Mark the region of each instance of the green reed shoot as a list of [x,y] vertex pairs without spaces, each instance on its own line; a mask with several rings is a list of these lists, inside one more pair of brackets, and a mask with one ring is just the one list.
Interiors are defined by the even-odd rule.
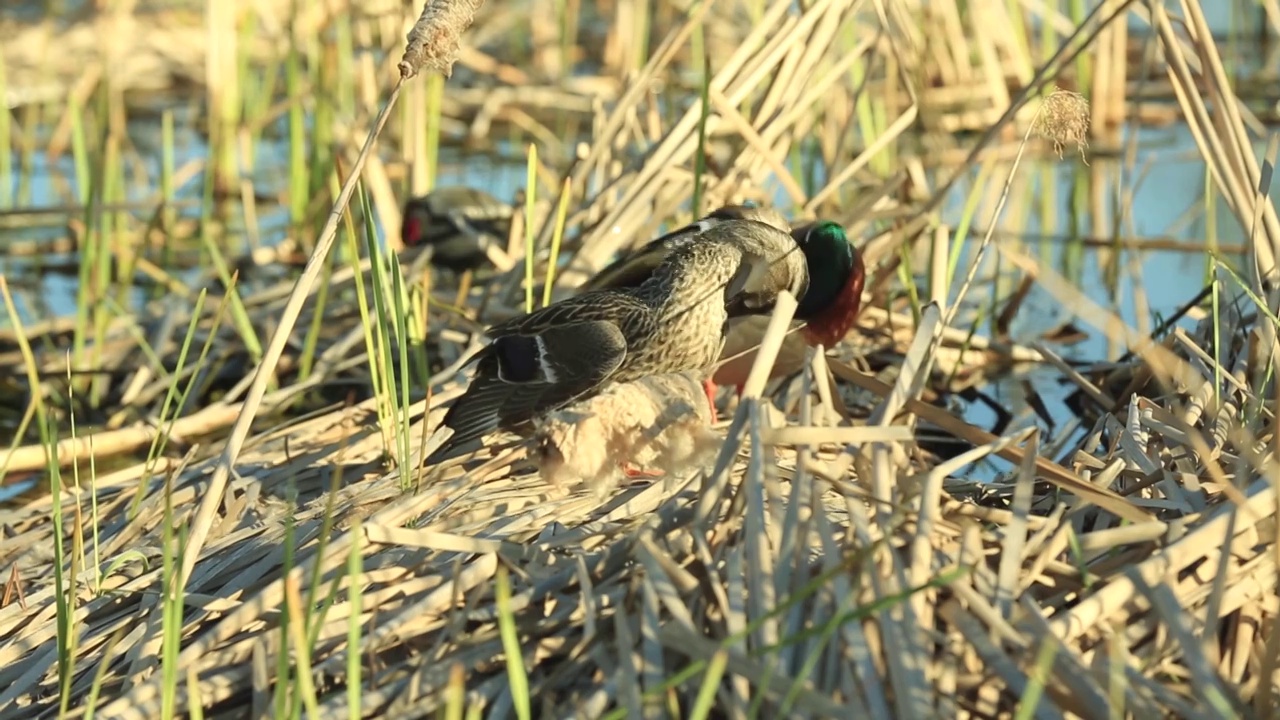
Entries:
[[[290,711],[290,693],[293,679],[290,672],[290,625],[295,621],[290,604],[283,601],[279,607],[279,650],[276,656],[275,681],[273,697],[274,718],[297,717],[297,714]],[[284,516],[284,535],[282,545],[283,556],[280,577],[287,578],[291,575],[295,565],[296,535],[296,520],[293,505]]]
[[84,720],[94,720],[97,703],[109,664],[109,660],[113,658],[116,647],[127,632],[127,627],[121,626],[105,642],[101,656],[94,674],[86,700],[83,704],[84,710]]
[[71,120],[72,147],[78,197],[81,204],[85,206],[84,218],[85,222],[82,257],[78,273],[76,312],[72,344],[75,363],[79,366],[85,366],[85,350],[88,342],[89,312],[96,302],[92,293],[93,285],[91,281],[96,251],[97,227],[88,204],[94,193],[95,185],[91,179],[82,110],[78,101],[72,98],[67,110]]
[[348,717],[352,720],[359,720],[362,716],[361,710],[362,690],[362,669],[360,652],[362,632],[361,615],[361,579],[363,575],[363,565],[362,544],[363,534],[360,519],[355,517],[349,530],[352,539],[347,559],[347,575],[348,579],[347,596],[349,607],[346,658],[346,687],[348,706]]
[[960,217],[952,236],[952,242],[947,269],[948,287],[957,287],[959,265],[962,249],[966,240],[969,236],[969,232],[984,190],[996,165],[992,162],[978,163],[978,171],[970,190],[966,197]]
[[49,474],[51,503],[51,519],[54,543],[54,588],[57,595],[56,600],[57,663],[59,679],[60,713],[65,715],[69,706],[74,668],[76,639],[73,625],[74,619],[74,572],[68,577],[63,565],[69,560],[64,543],[63,511],[61,501],[63,489],[60,466],[57,459],[58,433],[56,419],[46,414],[41,425],[42,443],[46,449],[48,459],[46,467]]
[[533,287],[535,244],[533,224],[534,218],[537,172],[537,145],[530,142],[528,151],[526,195],[524,226],[525,242],[525,313],[532,312],[533,308]]
[[57,637],[57,662],[60,682],[59,686],[61,714],[66,714],[70,698],[71,681],[74,673],[74,640],[72,630],[74,593],[67,591],[67,579],[64,575],[63,565],[65,560],[63,517],[61,504],[62,489],[57,447],[58,443],[56,420],[48,411],[44,403],[44,390],[39,378],[38,365],[4,275],[0,273],[0,297],[4,302],[19,350],[31,392],[41,438],[41,443],[46,449],[46,467],[50,480],[51,520],[53,535],[55,610]]
[[356,106],[354,79],[356,75],[354,60],[358,55],[355,47],[351,13],[340,13],[334,23],[337,69],[333,84],[335,100],[339,108],[348,114],[354,113]]
[[[160,186],[162,202],[161,215],[161,227],[167,231],[174,226],[177,214],[173,206],[176,195],[174,177],[176,165],[173,114],[171,109],[167,108],[162,111],[161,120],[161,144],[162,150],[160,172]],[[173,250],[170,243],[164,243],[161,250],[161,263],[166,265],[171,261]]]
[[438,178],[440,139],[442,124],[442,111],[444,84],[444,78],[437,73],[433,73],[428,76],[426,85],[427,93],[426,152],[428,191],[435,188]]
[[254,329],[253,323],[238,291],[234,277],[222,252],[208,232],[201,232],[201,240],[219,278],[226,289],[225,296],[231,313],[233,324],[243,341],[252,361],[256,364],[261,360],[263,349]]
[[237,28],[238,38],[236,45],[237,55],[235,72],[240,89],[239,129],[243,129],[246,141],[241,148],[240,162],[242,174],[250,175],[256,166],[256,149],[261,127],[252,120],[264,115],[273,96],[273,88],[277,74],[273,68],[264,71],[251,65],[253,59],[249,49],[260,32],[257,13],[249,12],[241,15]]
[[[173,508],[173,474],[166,474],[163,490],[164,504],[162,535],[162,586],[163,590],[162,607],[161,672],[163,678],[162,687],[161,717],[166,719],[175,717],[178,674],[178,660],[180,651],[185,592],[181,580],[181,568],[179,562],[186,544],[186,524],[179,524],[176,538],[174,533],[176,521]],[[192,697],[191,703],[199,704],[199,697]]]
[[1058,642],[1056,637],[1050,637],[1041,640],[1025,686],[1014,715],[1014,720],[1029,720],[1034,717],[1039,706],[1048,680],[1052,673],[1053,661],[1058,651]]
[[[73,537],[73,546],[76,551],[74,560],[79,562],[80,567],[93,567],[94,593],[101,595],[102,591],[100,555],[100,540],[95,457],[91,452],[89,459],[91,514],[90,522],[92,535],[92,563],[87,562],[82,537],[78,532]],[[78,440],[76,430],[76,414],[74,410],[74,389],[72,367],[70,363],[70,353],[67,357],[66,375],[68,382],[68,406],[73,409],[68,412],[69,430],[73,446]],[[83,489],[80,481],[79,458],[73,458],[72,467],[73,484],[78,498],[83,496]],[[93,435],[88,438],[91,451],[93,446]]]
[[[335,523],[336,504],[343,486],[343,478],[342,465],[337,465],[330,474],[330,484],[322,517],[322,525],[314,553],[315,560],[311,572],[311,581],[308,586],[304,606],[309,612],[304,616],[307,622],[306,644],[309,649],[315,647],[328,612],[338,595],[339,587],[343,578],[341,573],[335,573],[330,583],[328,591],[323,598],[319,598],[321,580],[325,574],[324,561]],[[318,600],[321,605],[312,615],[310,611],[316,607]]]
[[309,198],[307,191],[309,183],[306,162],[307,145],[305,120],[306,116],[303,100],[304,93],[300,53],[295,39],[291,36],[289,48],[286,57],[286,90],[289,101],[288,119],[289,151],[289,218],[291,227],[297,232],[302,229]]
[[[860,134],[864,143],[868,144],[881,135],[885,124],[882,120],[884,115],[883,103],[876,99],[875,94],[864,91],[857,94],[855,102],[855,113]],[[892,157],[890,147],[885,147],[870,159],[868,166],[873,172],[882,177],[890,175]],[[863,87],[867,79],[867,60],[863,59],[851,64],[849,71],[851,87]],[[852,51],[859,41],[853,26],[848,26],[842,37],[841,43],[847,51]]]
[[[378,343],[375,355],[370,356],[371,365],[376,360],[380,365],[381,386],[375,389],[386,409],[388,423],[384,425],[384,432],[395,432],[389,443],[387,453],[395,457],[397,466],[401,471],[401,483],[406,486],[410,479],[409,465],[410,459],[408,428],[409,388],[408,356],[404,296],[400,267],[394,253],[385,256],[377,235],[372,206],[363,182],[358,182],[356,191],[365,225],[366,246],[371,266],[371,276]],[[393,347],[399,348],[399,380],[393,361]]]
[[[197,331],[203,312],[207,289],[202,289],[198,296],[171,375],[172,379],[166,392],[157,421],[158,426],[166,429],[155,434],[149,448],[140,483],[144,489],[152,478],[158,458],[162,457],[172,433],[172,429],[180,414],[180,409],[186,406],[187,400],[199,377],[194,372],[188,380],[185,389],[179,392],[179,380],[186,367],[186,360]],[[197,367],[203,366],[220,328],[223,312],[215,313],[212,324],[196,362]],[[130,505],[128,515],[130,519],[135,518],[146,492],[137,492]]]
[[79,100],[73,95],[68,101],[67,111],[71,126],[71,140],[77,197],[81,205],[88,205],[91,191],[91,173],[88,153],[86,131],[84,125],[84,109]]
[[[304,623],[294,622],[290,624],[290,633],[296,659],[294,679],[296,684],[290,717],[301,717],[301,706],[305,705],[308,718],[320,718],[317,694],[312,680],[313,668],[311,660],[312,649],[306,640]],[[302,607],[296,581],[286,574],[284,583],[286,604],[290,609],[291,615],[304,621],[308,619],[309,608]]]
[[[1086,88],[1093,88],[1092,73],[1094,68],[1093,59],[1093,53],[1081,52],[1075,57],[1076,73],[1078,86],[1082,91],[1087,92]],[[1068,13],[1073,24],[1078,28],[1091,11],[1084,0],[1068,0]]]
[[[380,391],[384,383],[382,367],[377,360],[378,355],[380,329],[375,326],[370,314],[363,273],[357,271],[354,276],[357,303],[356,304],[361,317],[361,326],[364,330],[365,348],[369,366],[371,387],[375,398],[380,430],[382,434],[384,452],[390,456],[393,441],[389,434],[392,424],[392,416],[386,406],[386,394]],[[344,232],[348,248],[348,254],[354,266],[358,267],[360,258],[354,225],[349,212],[344,214]]]
[[703,680],[689,716],[690,720],[707,720],[714,706],[715,697],[725,670],[727,666],[728,652],[723,649],[715,651],[707,665]]
[[544,307],[551,303],[551,299],[556,268],[558,264],[561,243],[567,216],[567,211],[571,190],[571,178],[566,176],[563,180],[553,233],[542,302]]
[[313,369],[321,331],[324,326],[325,319],[324,314],[329,296],[329,290],[333,272],[338,262],[338,252],[332,251],[325,259],[320,281],[319,279],[312,319],[304,338],[301,356],[299,360],[299,380],[304,380],[309,377]]
[[[13,190],[13,143],[11,123],[11,115],[7,107],[0,109],[0,208],[12,208],[14,203]],[[3,57],[0,57],[0,98],[6,97],[8,93],[6,66]]]
[[311,136],[309,140],[310,158],[307,168],[308,199],[323,197],[328,185],[329,171],[333,164],[332,148],[336,142],[333,135],[337,113],[332,94],[326,90],[333,86],[337,62],[335,55],[336,49],[332,44],[321,45],[323,58],[319,64],[316,86],[323,89],[315,95],[311,126]]
[[[25,206],[30,205],[31,201],[33,178],[35,173],[35,155],[37,148],[37,133],[23,133],[19,148],[19,168],[15,206]],[[39,106],[35,104],[29,104],[20,111],[20,124],[24,127],[37,127],[41,123]]]
[[1213,259],[1220,254],[1217,227],[1218,223],[1217,194],[1206,162],[1205,170],[1204,199],[1204,222],[1206,247],[1205,258],[1205,282],[1211,286],[1212,356],[1214,360],[1214,403],[1221,403],[1222,379],[1222,355],[1220,284]]
[[508,566],[500,562],[497,567],[495,600],[498,622],[508,679],[508,684],[516,714],[519,720],[529,720],[531,716],[531,705],[527,673],[516,626]]
[[455,662],[450,668],[449,678],[443,692],[444,698],[444,710],[443,715],[446,720],[462,720],[466,694],[465,687],[465,673],[461,664]]

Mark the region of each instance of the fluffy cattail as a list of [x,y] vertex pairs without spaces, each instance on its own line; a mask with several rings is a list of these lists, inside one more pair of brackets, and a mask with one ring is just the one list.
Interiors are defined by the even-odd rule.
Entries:
[[1080,93],[1056,89],[1043,99],[1035,124],[1035,129],[1044,137],[1052,142],[1055,150],[1061,158],[1064,147],[1069,144],[1074,144],[1087,164],[1084,152],[1088,145],[1089,113],[1089,103]]
[[446,78],[451,75],[452,66],[456,59],[462,33],[473,23],[475,14],[483,4],[483,0],[428,0],[421,15],[407,36],[408,44],[398,66],[403,80],[407,80],[415,76],[424,68],[442,73]]

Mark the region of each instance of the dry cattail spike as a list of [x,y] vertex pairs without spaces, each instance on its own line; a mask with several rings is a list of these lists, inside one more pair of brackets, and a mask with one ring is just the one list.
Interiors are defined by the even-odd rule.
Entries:
[[403,81],[412,78],[423,68],[437,71],[449,78],[458,51],[461,35],[473,22],[475,14],[483,3],[483,0],[428,0],[421,15],[407,36],[408,44],[398,66]]
[[1061,159],[1064,146],[1069,143],[1075,144],[1086,164],[1084,151],[1088,144],[1087,137],[1089,125],[1089,102],[1079,93],[1055,88],[1043,101],[1035,122],[1035,128],[1044,137],[1052,141],[1055,149]]

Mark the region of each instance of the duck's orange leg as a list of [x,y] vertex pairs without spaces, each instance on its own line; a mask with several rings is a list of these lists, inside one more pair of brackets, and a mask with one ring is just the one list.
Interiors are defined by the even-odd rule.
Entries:
[[714,424],[718,422],[718,415],[715,400],[715,396],[717,387],[713,380],[709,378],[703,381],[703,386],[708,400],[711,413],[711,423]]
[[632,479],[641,478],[656,478],[663,477],[664,473],[660,471],[642,469],[634,466],[628,462],[619,464],[625,476]]

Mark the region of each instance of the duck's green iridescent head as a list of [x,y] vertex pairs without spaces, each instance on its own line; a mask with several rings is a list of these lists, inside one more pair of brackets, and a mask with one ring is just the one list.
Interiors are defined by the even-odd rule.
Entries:
[[796,228],[804,234],[796,239],[805,254],[809,277],[809,288],[798,304],[795,317],[806,319],[814,317],[835,304],[854,270],[855,264],[854,249],[841,225],[832,221],[820,220],[805,228]]

